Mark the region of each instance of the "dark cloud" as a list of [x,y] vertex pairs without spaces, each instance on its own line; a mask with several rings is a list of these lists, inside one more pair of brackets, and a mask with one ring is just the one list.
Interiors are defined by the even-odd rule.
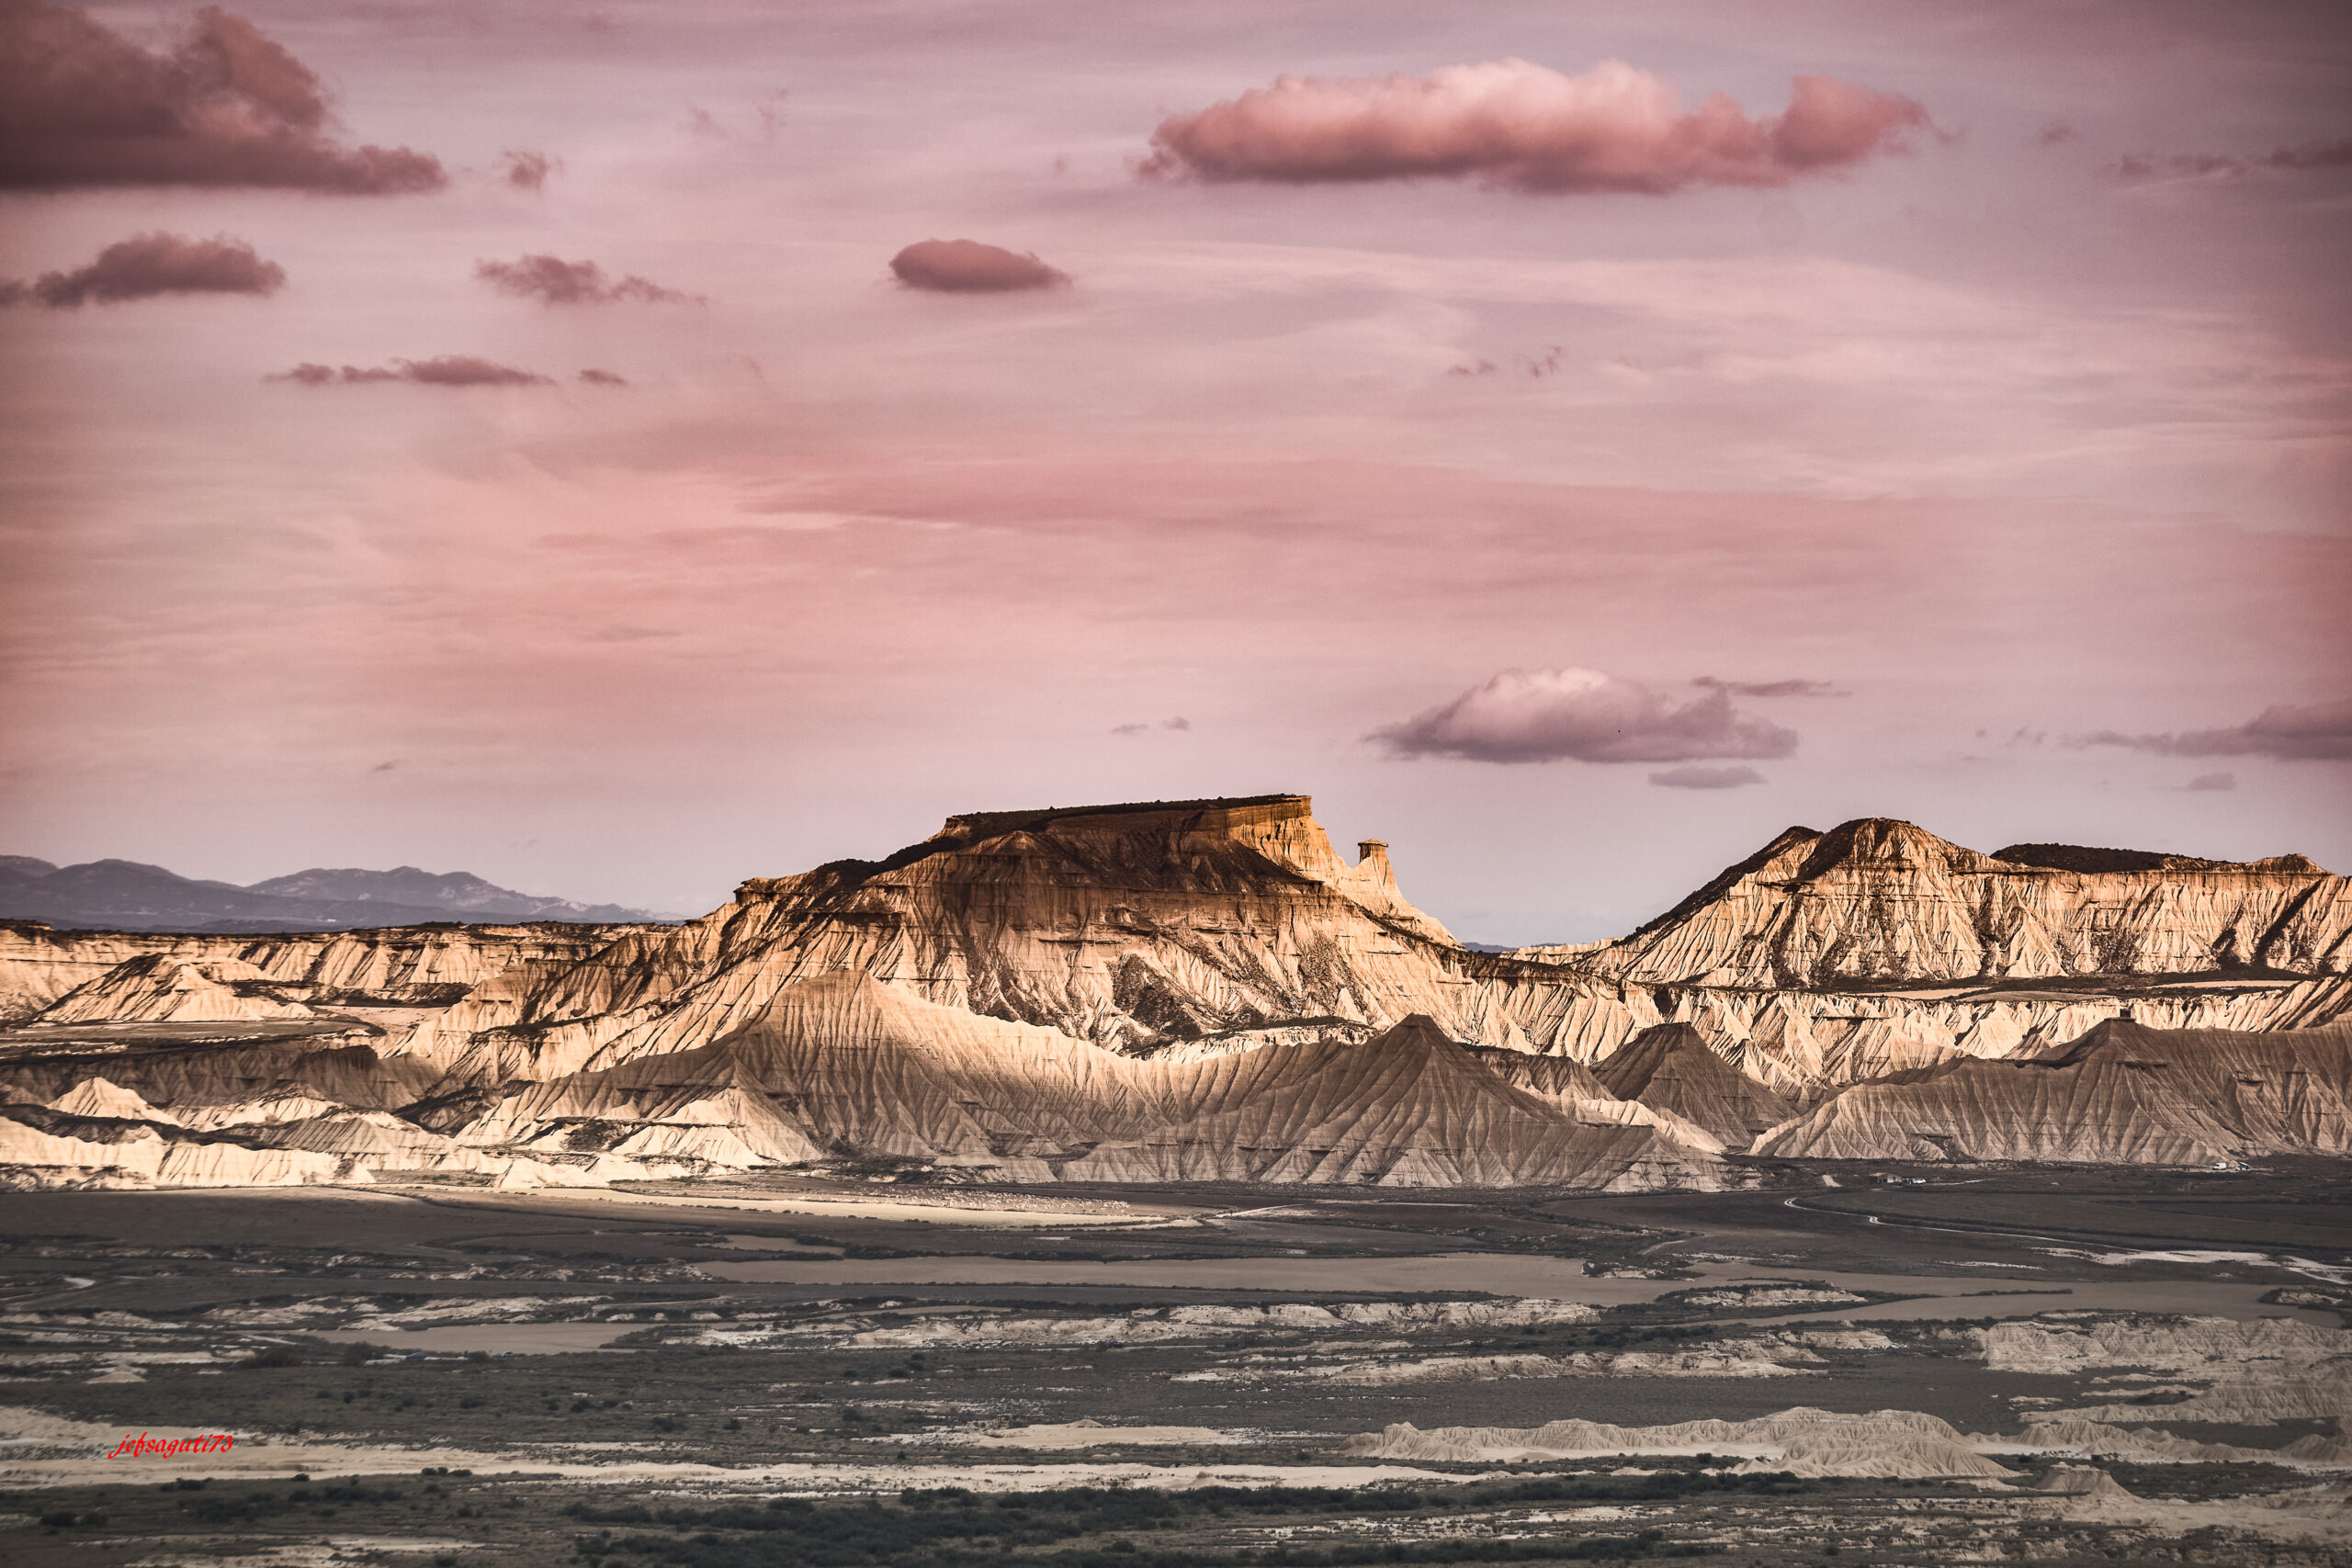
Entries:
[[1444,756],[1502,763],[1575,760],[1591,762],[1673,762],[1713,759],[1768,759],[1792,755],[1799,739],[1795,732],[1733,707],[1728,692],[1717,688],[1683,705],[1634,682],[1585,669],[1508,670],[1440,706],[1366,736],[1399,757]]
[[1788,679],[1766,682],[1732,682],[1703,675],[1691,682],[1696,686],[1722,691],[1732,695],[1757,698],[1792,697],[1849,697],[1851,693],[1830,682],[1807,679]]
[[2133,735],[2109,730],[2070,738],[2069,744],[2077,747],[2113,746],[2177,756],[2258,756],[2291,761],[2352,759],[2352,701],[2301,706],[2274,705],[2245,724],[2218,729]]
[[1747,766],[1713,767],[1691,764],[1649,773],[1646,782],[1655,786],[1698,790],[1723,790],[1766,783],[1764,776]]
[[560,166],[560,162],[540,152],[526,150],[508,149],[502,152],[499,164],[500,175],[510,186],[535,191],[541,190],[551,173]]
[[1182,716],[1176,716],[1154,725],[1142,722],[1130,722],[1113,727],[1110,732],[1115,735],[1136,735],[1145,733],[1154,728],[1171,731],[1189,731],[1192,728],[1187,718]]
[[577,379],[583,383],[601,386],[624,387],[629,384],[626,378],[615,373],[599,368],[591,367],[582,369],[578,373]]
[[2217,772],[2195,775],[2183,786],[2184,790],[2194,792],[2228,792],[2236,789],[2236,778],[2231,772]]
[[312,386],[397,382],[446,387],[552,385],[551,378],[468,355],[446,355],[422,361],[396,359],[390,367],[362,367],[345,365],[338,368],[313,363],[300,364],[290,370],[266,378]]
[[1877,153],[1903,151],[1929,119],[1915,100],[1819,76],[1796,77],[1789,107],[1781,115],[1751,120],[1729,97],[1716,93],[1685,114],[1676,88],[1657,75],[1612,60],[1574,78],[1521,59],[1442,68],[1424,77],[1329,78],[1286,76],[1198,112],[1169,118],[1153,133],[1154,152],[1139,167],[1145,176],[1302,184],[1471,176],[1493,186],[1536,193],[1619,192],[1661,194],[1702,186],[1777,186],[1808,175],[1852,166]]
[[592,261],[567,262],[552,255],[532,254],[514,262],[479,261],[475,276],[506,294],[537,299],[549,305],[589,305],[625,302],[657,303],[703,303],[702,299],[655,284],[634,274],[614,282]]
[[2165,180],[2209,178],[2222,179],[2239,178],[2261,173],[2290,173],[2352,167],[2352,138],[2254,155],[2233,155],[2197,153],[2164,155],[2127,154],[2107,169],[2108,176],[2122,184],[2143,184]]
[[2079,133],[2072,125],[2061,120],[2052,120],[2045,125],[2039,133],[2036,139],[2038,144],[2045,146],[2058,145],[2079,140]]
[[436,158],[404,148],[347,147],[335,135],[326,96],[316,74],[245,20],[212,6],[196,12],[170,53],[153,54],[79,11],[37,0],[0,0],[0,188],[49,190],[149,186],[264,186],[362,196],[439,190],[447,177]]
[[285,284],[286,276],[281,267],[258,256],[249,243],[222,235],[210,240],[195,240],[157,231],[107,245],[90,265],[69,272],[49,272],[31,284],[0,284],[0,303],[14,303],[28,297],[53,308],[73,308],[91,301],[110,302],[183,293],[227,293],[268,296]]
[[1019,253],[969,240],[933,240],[909,244],[890,260],[890,269],[902,285],[912,288],[947,292],[1004,292],[1048,288],[1069,284],[1070,277],[1031,254]]

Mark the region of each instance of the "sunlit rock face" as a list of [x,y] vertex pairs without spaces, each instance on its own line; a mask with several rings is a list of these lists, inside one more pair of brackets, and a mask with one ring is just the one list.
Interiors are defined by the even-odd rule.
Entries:
[[[234,964],[243,995],[283,1006],[447,1005],[497,975],[526,962],[583,957],[602,950],[633,926],[545,925],[426,925],[311,934],[219,935],[54,931],[36,921],[0,922],[0,1022],[127,1021],[124,1010],[100,998],[123,998],[156,988],[154,963],[166,963],[210,976],[220,964]],[[192,1000],[179,1005],[175,1016],[189,1022],[263,1015],[250,1010],[219,1011]],[[92,994],[52,1012],[62,999],[88,986]],[[144,971],[123,967],[141,960],[152,961]],[[240,994],[239,985],[221,982],[231,995]]]
[[1416,1012],[1429,1015],[1451,1038],[1513,1049],[1563,1048],[1586,1057],[1658,1019],[1653,1000],[1596,977],[1470,953],[1399,895],[1385,852],[1351,868],[1334,852],[1304,796],[956,817],[934,837],[879,862],[840,862],[797,876],[747,881],[729,906],[687,926],[634,936],[579,965],[542,966],[481,991],[439,1025],[428,1047],[462,1076],[545,1076],[685,1048],[746,1021],[789,984],[843,969],[862,972],[944,1007],[1039,1026],[1124,1054],[1206,1054],[1262,1044],[1363,1040]]
[[[394,1179],[420,1172],[531,1186],[884,1162],[954,1179],[1714,1188],[1750,1179],[1731,1156],[2206,1160],[2245,1151],[2344,1152],[2342,1077],[2352,976],[2277,975],[2288,957],[2337,964],[2340,881],[2298,862],[2231,867],[2034,845],[1981,857],[1896,823],[1787,838],[1631,939],[1572,953],[1474,953],[1403,897],[1385,844],[1338,856],[1301,796],[967,815],[889,858],[747,882],[720,910],[682,926],[430,926],[303,936],[153,936],[0,926],[0,1180],[20,1185]],[[1645,979],[1642,967],[1677,942],[1825,977],[1819,986]],[[2192,1031],[2177,1093],[2092,1046],[2127,1003],[2143,1031]],[[2076,952],[2046,934],[2102,908],[2146,910],[2151,934]],[[2165,919],[2206,919],[2222,886],[2241,887],[2237,947],[2160,942]],[[2162,955],[2203,976],[2224,949],[2270,965],[2176,985],[2144,978]],[[2094,979],[2035,985],[2032,963],[2116,962],[2124,997]],[[2017,916],[1996,944],[2007,978],[1987,977],[1981,895]],[[2311,1058],[2291,1071],[2263,1066],[2279,1041]],[[1708,950],[1694,960],[1712,976],[1739,966]]]
[[1822,987],[1844,982],[1886,982],[2273,970],[2307,975],[2352,969],[2352,884],[2297,854],[2238,863],[2055,845],[2022,845],[1985,856],[1892,818],[1860,818],[1825,833],[1793,828],[1630,937],[1594,947],[1521,950],[1521,957],[1555,957],[1596,974],[1634,982],[1785,988]]

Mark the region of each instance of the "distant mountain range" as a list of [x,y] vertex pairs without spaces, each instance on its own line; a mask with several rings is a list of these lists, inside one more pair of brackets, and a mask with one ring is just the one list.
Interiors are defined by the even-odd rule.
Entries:
[[467,873],[432,874],[410,865],[385,871],[353,868],[314,868],[243,886],[226,882],[186,878],[159,866],[112,858],[61,867],[31,856],[0,856],[0,919],[32,919],[61,928],[234,934],[398,926],[436,921],[558,921],[576,923],[635,923],[675,919],[648,911],[514,892]]

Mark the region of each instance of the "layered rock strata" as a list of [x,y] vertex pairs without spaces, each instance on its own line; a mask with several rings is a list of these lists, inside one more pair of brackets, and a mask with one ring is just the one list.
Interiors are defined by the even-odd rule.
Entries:
[[947,1010],[860,974],[833,974],[789,987],[747,1024],[707,1046],[495,1089],[455,1087],[417,1056],[383,1060],[365,1047],[176,1048],[110,1055],[104,1078],[83,1077],[85,1057],[27,1057],[0,1066],[21,1147],[0,1156],[68,1182],[74,1167],[133,1169],[36,1138],[117,1144],[209,1131],[209,1142],[343,1157],[347,1179],[492,1168],[497,1158],[571,1168],[583,1179],[810,1164],[844,1156],[1003,1179],[1252,1181],[1396,1186],[1571,1185],[1615,1190],[1717,1187],[1726,1179],[1711,1148],[1685,1144],[1657,1120],[1579,1116],[1572,1106],[1519,1090],[1420,1017],[1362,1043],[1275,1046],[1194,1062],[1134,1061],[1043,1029]]
[[1959,1062],[1913,1077],[1857,1086],[1758,1138],[1756,1152],[1785,1157],[1871,1160],[2007,1160],[2112,1164],[2209,1165],[2285,1152],[2352,1155],[2352,1029],[2344,1025],[2269,1034],[2159,1030],[2111,1020],[2058,1051],[2026,1058]]
[[[2340,1152],[2350,976],[2252,974],[2132,985],[2135,1026],[2209,1032],[2180,1049],[2177,1090],[2154,1088],[2165,1072],[2107,1059],[2119,998],[2093,984],[1956,981],[1805,990],[1632,980],[1603,972],[1633,951],[1611,943],[1563,963],[1467,951],[1401,896],[1385,846],[1367,842],[1354,866],[1336,855],[1302,796],[967,815],[893,856],[745,883],[729,905],[684,926],[435,927],[275,937],[157,937],[0,925],[0,1090],[20,1181],[167,1179],[146,1144],[288,1154],[284,1180],[467,1171],[514,1182],[583,1181],[881,1160],[974,1179],[1712,1186],[1735,1179],[1719,1156],[2157,1159],[2188,1164],[2267,1151]],[[1776,894],[1757,880],[1788,844],[1717,883],[1648,933],[1703,933],[1713,912],[1781,900],[1784,956],[1821,951],[1812,967],[1917,967],[1956,916],[1883,886],[1862,897],[1860,865],[1940,866],[1931,894],[1985,861],[1894,823],[1814,838]],[[2177,879],[2301,880],[2304,894],[2246,952],[2329,955],[2329,878],[2312,869],[2018,862],[2002,877],[2152,879],[2157,907],[2182,903]]]
[[1808,989],[1847,982],[1942,981],[2075,976],[2271,971],[2340,974],[2352,967],[2352,883],[2296,854],[2242,863],[2046,845],[2015,845],[1996,857],[1962,848],[1903,821],[1862,818],[1824,833],[1794,827],[1628,937],[1596,946],[1521,949],[1519,956],[1565,961],[1590,973],[1634,982]]

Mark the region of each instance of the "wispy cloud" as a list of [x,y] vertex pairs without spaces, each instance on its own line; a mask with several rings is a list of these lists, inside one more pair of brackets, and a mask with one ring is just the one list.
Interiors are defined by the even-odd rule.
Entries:
[[560,162],[541,152],[526,150],[508,149],[500,153],[499,167],[501,176],[506,184],[515,188],[535,191],[542,190],[549,175],[560,167]]
[[1808,679],[1788,679],[1762,682],[1724,681],[1712,676],[1695,678],[1691,684],[1703,688],[1720,690],[1732,695],[1757,698],[1799,697],[1816,698],[1847,697],[1852,694],[1830,682]]
[[2177,756],[2256,756],[2292,761],[2352,759],[2352,701],[2301,706],[2277,704],[2244,724],[2222,728],[2132,735],[2113,730],[2103,730],[2069,738],[2068,744],[2076,747],[2113,746]]
[[1724,790],[1766,783],[1765,777],[1747,766],[1714,767],[1692,764],[1649,773],[1646,781],[1654,786],[1694,790]]
[[2185,153],[2165,155],[2127,154],[2107,168],[2108,176],[2121,184],[2144,184],[2168,180],[2233,179],[2261,174],[2296,173],[2352,166],[2352,138],[2254,154]]
[[347,365],[336,367],[309,362],[266,378],[314,386],[396,382],[458,388],[491,386],[504,387],[553,384],[549,377],[469,355],[445,355],[424,360],[395,359],[390,367],[363,367]]
[[511,263],[487,260],[477,262],[475,276],[502,292],[551,305],[594,305],[628,302],[654,303],[704,303],[703,299],[656,284],[635,274],[613,280],[594,261],[566,261],[549,254],[529,254]]

